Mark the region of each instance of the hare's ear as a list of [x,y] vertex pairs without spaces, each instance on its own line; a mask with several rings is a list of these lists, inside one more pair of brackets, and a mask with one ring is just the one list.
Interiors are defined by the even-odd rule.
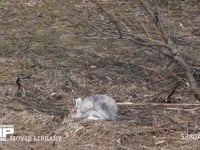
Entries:
[[82,101],[82,99],[81,98],[76,98],[74,101],[75,106],[76,106],[78,109],[80,105]]

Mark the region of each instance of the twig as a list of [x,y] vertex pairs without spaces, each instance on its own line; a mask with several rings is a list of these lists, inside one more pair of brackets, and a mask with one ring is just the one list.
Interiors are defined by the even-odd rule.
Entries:
[[187,106],[200,106],[200,103],[180,103],[176,104],[164,103],[138,103],[124,102],[120,103],[120,102],[116,104],[124,106],[125,105],[142,106],[146,106],[144,105],[153,106],[173,106],[177,107],[178,106],[182,107]]
[[[200,107],[195,107],[197,108],[187,109],[181,109],[182,111],[193,112],[196,110],[200,109]],[[180,108],[166,108],[166,110],[173,110],[177,111],[178,110],[179,112]]]
[[114,24],[119,34],[119,38],[122,39],[123,37],[122,33],[119,26],[117,22],[105,9],[96,1],[95,2],[91,1],[91,2],[96,4],[101,10],[104,14],[106,14],[107,17],[108,15],[109,20]]
[[33,74],[30,74],[24,77],[19,77],[16,79],[16,83],[19,91],[21,88],[21,80],[26,79],[30,79],[32,75]]
[[16,81],[16,83],[19,91],[21,88],[21,79],[18,77]]
[[175,92],[178,87],[179,87],[180,83],[181,82],[177,82],[175,86],[171,92],[166,98],[167,103],[171,97]]

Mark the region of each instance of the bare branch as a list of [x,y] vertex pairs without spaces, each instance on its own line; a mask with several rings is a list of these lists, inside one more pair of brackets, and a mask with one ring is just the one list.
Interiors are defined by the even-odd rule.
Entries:
[[109,19],[115,26],[119,34],[119,38],[122,39],[123,37],[119,26],[117,22],[113,17],[113,16],[108,13],[97,1],[91,1],[91,2],[96,4],[99,8],[100,10],[101,8],[101,10]]
[[[164,42],[160,42],[156,41],[157,44],[160,45],[164,46],[166,48],[170,51],[170,53],[166,53],[170,55],[171,52],[171,56],[174,62],[175,63],[177,64],[183,69],[187,79],[190,85],[190,89],[194,96],[194,97],[200,101],[200,90],[198,88],[197,83],[192,74],[190,71],[189,67],[185,61],[182,57],[178,52],[175,44],[171,38],[167,36],[167,32],[164,29],[161,23],[160,22],[159,18],[157,13],[153,13],[153,11],[149,8],[147,3],[145,2],[147,1],[140,0],[140,1],[145,9],[146,9],[147,13],[151,16],[152,20],[155,24],[156,26],[159,30],[162,35]],[[163,51],[161,50],[161,52],[165,52]],[[155,42],[154,40],[153,42]],[[169,38],[166,38],[167,37]]]

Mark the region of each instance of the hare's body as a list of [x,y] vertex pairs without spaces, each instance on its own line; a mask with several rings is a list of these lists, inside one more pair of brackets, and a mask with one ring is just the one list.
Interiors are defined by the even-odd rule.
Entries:
[[94,95],[87,97],[81,101],[81,99],[77,99],[76,102],[76,106],[77,108],[76,113],[71,116],[72,118],[81,119],[101,120],[116,120],[118,108],[116,103],[114,99],[106,95],[101,95],[95,94],[97,95]]

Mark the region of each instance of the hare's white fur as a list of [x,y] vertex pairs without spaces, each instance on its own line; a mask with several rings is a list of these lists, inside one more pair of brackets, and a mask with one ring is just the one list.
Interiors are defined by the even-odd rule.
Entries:
[[92,95],[82,100],[79,98],[75,99],[76,113],[71,115],[72,118],[81,119],[98,120],[116,120],[117,115],[118,107],[115,101],[112,97],[106,95],[102,95],[96,94],[97,95]]

